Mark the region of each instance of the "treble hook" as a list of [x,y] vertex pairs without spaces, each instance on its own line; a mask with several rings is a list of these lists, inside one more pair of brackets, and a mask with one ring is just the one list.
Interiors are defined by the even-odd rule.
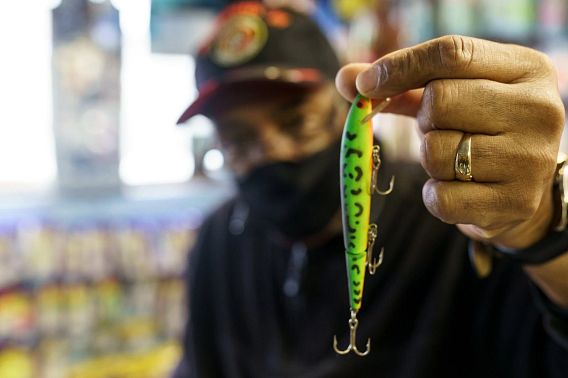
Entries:
[[380,145],[374,145],[372,151],[373,167],[371,179],[371,193],[377,193],[381,195],[387,195],[391,193],[393,189],[394,185],[395,178],[396,177],[392,176],[390,181],[389,188],[385,191],[381,191],[378,187],[377,182],[378,176],[378,172],[381,165],[380,152]]
[[352,351],[356,354],[360,356],[365,356],[369,354],[370,350],[370,338],[368,338],[366,345],[366,351],[363,352],[359,351],[356,345],[356,336],[358,324],[358,320],[357,320],[355,311],[351,310],[351,318],[349,319],[350,335],[350,340],[349,344],[346,349],[342,350],[338,349],[338,344],[336,336],[334,334],[334,343],[333,347],[336,353],[343,355],[347,354]]
[[384,247],[380,250],[379,254],[378,259],[373,259],[372,255],[373,253],[373,249],[376,238],[378,234],[378,228],[376,224],[370,224],[369,227],[368,236],[367,259],[367,263],[370,275],[374,275],[377,268],[382,264],[384,252]]

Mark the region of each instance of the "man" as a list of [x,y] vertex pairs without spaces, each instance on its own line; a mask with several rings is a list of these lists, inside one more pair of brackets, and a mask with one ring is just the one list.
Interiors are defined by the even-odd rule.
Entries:
[[[541,54],[526,48],[463,37],[445,37],[387,55],[373,64],[348,65],[339,71],[336,88],[350,101],[357,90],[378,101],[391,96],[391,104],[386,111],[417,117],[423,137],[421,168],[384,161],[379,176],[384,188],[392,173],[398,178],[392,195],[373,199],[372,219],[380,225],[376,249],[385,248],[384,261],[376,275],[367,277],[359,321],[359,348],[369,336],[373,346],[368,356],[338,355],[332,349],[333,334],[337,334],[342,347],[348,340],[349,310],[339,198],[339,140],[346,109],[329,87],[339,66],[327,41],[309,18],[288,10],[267,8],[257,3],[237,3],[223,12],[213,35],[197,57],[198,98],[179,120],[183,122],[198,112],[209,116],[214,122],[239,189],[238,196],[217,210],[203,225],[189,265],[189,318],[183,356],[176,377],[566,377],[568,372],[568,255],[568,231],[552,231],[552,226],[563,230],[561,203],[555,203],[555,161],[565,116],[550,63]],[[481,279],[469,262],[468,246],[475,261],[489,261]]]

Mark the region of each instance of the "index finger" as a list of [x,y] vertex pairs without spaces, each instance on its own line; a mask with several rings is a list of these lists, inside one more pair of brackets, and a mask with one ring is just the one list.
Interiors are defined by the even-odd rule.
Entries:
[[547,74],[548,65],[544,63],[543,55],[531,49],[516,45],[507,45],[471,37],[457,36],[444,36],[412,47],[399,50],[384,56],[371,65],[367,70],[360,73],[356,79],[357,90],[366,96],[373,98],[383,98],[396,95],[412,89],[424,87],[429,81],[437,79],[486,79],[503,83],[512,83],[521,82],[530,77]]

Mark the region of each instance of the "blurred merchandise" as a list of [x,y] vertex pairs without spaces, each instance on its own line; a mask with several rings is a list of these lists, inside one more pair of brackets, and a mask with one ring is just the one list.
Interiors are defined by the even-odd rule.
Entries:
[[337,13],[342,19],[346,20],[350,20],[358,16],[362,13],[367,12],[369,8],[373,7],[377,2],[377,0],[332,0],[332,3]]
[[467,35],[475,35],[478,31],[478,23],[480,17],[477,0],[441,0],[438,2],[439,12],[438,20],[439,24],[439,34],[449,34],[451,33]]
[[166,367],[173,366],[179,359],[181,355],[180,347],[176,344],[172,343],[165,343],[146,352],[126,355],[119,354],[111,356],[107,356],[78,364],[71,369],[66,377],[69,378],[96,378],[119,377],[154,378],[159,377],[167,377],[170,372]]
[[80,217],[65,219],[43,215],[33,220],[16,218],[3,227],[0,235],[0,378],[128,377],[165,377],[174,366],[179,355],[178,341],[184,329],[186,308],[184,273],[189,249],[194,242],[195,230],[199,220],[198,214],[189,212],[187,216],[172,215],[147,217],[133,216],[104,218]]
[[[0,378],[166,378],[181,354],[180,340],[185,323],[186,303],[184,274],[188,253],[204,214],[234,191],[211,121],[200,115],[190,120],[186,128],[175,128],[176,118],[196,95],[193,54],[204,35],[209,32],[215,12],[233,0],[57,0],[35,7],[14,2],[0,2],[2,46],[7,57],[0,72],[5,106],[4,127],[0,128],[4,164],[0,166],[1,193],[9,193],[0,198]],[[440,35],[457,33],[532,46],[547,53],[558,70],[559,89],[566,104],[568,100],[568,2],[564,0],[263,0],[271,4],[287,4],[315,17],[344,61],[370,62],[397,48],[413,45]],[[389,159],[418,159],[420,142],[416,132],[414,119],[382,114],[373,120]],[[55,176],[53,156],[57,155],[57,182],[61,196],[21,194],[22,183],[51,184]],[[56,151],[50,145],[52,120]],[[562,140],[562,150],[568,151],[568,134]]]
[[402,36],[401,41],[402,39],[404,45],[412,45],[432,38],[436,35],[435,18],[436,18],[432,1],[416,0],[408,0],[401,2],[399,8],[399,13],[401,21],[400,27]]
[[563,41],[565,42],[561,42],[549,45],[544,49],[547,54],[551,59],[557,71],[558,85],[560,93],[564,100],[567,101],[568,99],[568,41]]
[[120,185],[118,172],[119,156],[120,71],[121,63],[121,37],[118,12],[109,1],[63,0],[53,11],[53,74],[54,128],[57,151],[58,177],[59,187],[63,194],[90,191],[100,192],[116,190]]
[[26,351],[19,348],[10,348],[0,352],[0,377],[7,378],[35,378],[33,373],[34,369],[34,362],[32,356]]
[[538,2],[538,22],[541,35],[548,39],[555,39],[560,37],[568,31],[568,2],[565,0],[542,0]]
[[220,0],[216,1],[210,0],[151,0],[151,6],[150,27],[152,51],[156,53],[183,54],[188,54],[196,52],[199,44],[209,31],[210,27],[215,15],[215,10],[220,9],[229,1]]
[[526,42],[532,43],[536,38],[537,22],[537,7],[536,0],[503,0],[499,1],[487,0],[479,0],[480,6],[483,11],[482,14],[483,24],[477,34],[483,37],[487,37],[507,41],[513,41],[521,43]]
[[33,335],[34,328],[33,309],[29,291],[22,287],[6,288],[3,292],[0,292],[0,343],[13,344],[26,344],[30,342]]

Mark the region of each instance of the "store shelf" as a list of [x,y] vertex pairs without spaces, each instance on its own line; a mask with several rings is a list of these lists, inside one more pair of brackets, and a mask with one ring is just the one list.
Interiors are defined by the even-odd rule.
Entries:
[[184,273],[187,265],[187,255],[194,242],[197,230],[207,212],[232,193],[232,188],[225,183],[201,179],[184,186],[136,188],[126,188],[119,194],[96,197],[58,198],[54,196],[19,197],[20,202],[4,201],[0,206],[0,377],[23,378],[109,377],[166,377],[179,357],[179,341],[184,327],[186,310]]

